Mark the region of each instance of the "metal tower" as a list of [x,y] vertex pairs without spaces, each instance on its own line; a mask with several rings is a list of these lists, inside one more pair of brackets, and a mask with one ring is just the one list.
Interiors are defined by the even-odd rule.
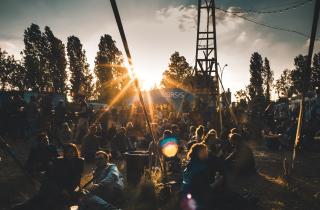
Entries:
[[198,17],[197,30],[196,53],[196,61],[194,71],[194,76],[196,83],[196,93],[198,93],[199,98],[202,98],[202,101],[207,101],[208,104],[213,113],[211,120],[217,124],[215,126],[219,134],[222,129],[222,122],[220,102],[219,85],[219,76],[218,72],[217,51],[216,27],[215,4],[215,0],[198,0]]
[[216,30],[215,11],[215,0],[198,0],[198,17],[197,32],[196,53],[195,76],[200,74],[210,76],[218,76],[218,63],[216,62],[217,58]]

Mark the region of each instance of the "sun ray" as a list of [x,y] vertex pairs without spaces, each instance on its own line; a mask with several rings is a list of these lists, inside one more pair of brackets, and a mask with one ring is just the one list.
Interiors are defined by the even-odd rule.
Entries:
[[154,106],[152,98],[150,94],[150,91],[147,91],[146,94],[147,98],[147,102],[149,114],[151,119],[151,122],[155,122],[154,115],[155,117],[154,113],[153,104]]
[[123,98],[124,95],[131,86],[132,88],[133,80],[129,80],[131,81],[127,83],[122,89],[112,100],[108,105],[108,107],[101,113],[99,115],[96,119],[95,122],[97,123],[102,117],[106,112],[110,111],[113,106],[122,98]]

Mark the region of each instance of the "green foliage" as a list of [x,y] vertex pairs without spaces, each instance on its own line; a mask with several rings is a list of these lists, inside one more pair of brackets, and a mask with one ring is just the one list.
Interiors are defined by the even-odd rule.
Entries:
[[115,42],[110,35],[106,35],[101,36],[99,46],[99,50],[97,53],[95,60],[95,67],[94,71],[97,76],[97,85],[96,83],[98,94],[99,100],[106,102],[109,102],[122,86],[124,85],[123,82],[119,82],[116,80],[127,74],[127,70],[123,66],[123,61],[122,54],[117,47]]
[[8,85],[10,78],[10,72],[8,68],[7,67],[7,52],[1,50],[1,47],[0,49],[0,74],[1,90],[5,90]]
[[312,74],[311,80],[312,88],[318,92],[316,93],[320,93],[320,52],[319,52],[315,54],[313,59],[313,63]]
[[24,64],[26,71],[26,82],[25,86],[30,89],[34,91],[45,91],[49,89],[49,88],[53,88],[53,92],[62,93],[66,91],[66,81],[67,77],[66,68],[67,62],[65,56],[65,47],[61,40],[55,37],[53,33],[49,27],[45,26],[45,31],[46,32],[42,33],[39,26],[35,24],[31,24],[31,26],[26,29],[24,33],[24,40],[25,48],[23,52],[24,58]]
[[43,36],[47,44],[46,54],[47,67],[49,71],[49,76],[50,74],[49,80],[53,88],[53,91],[57,93],[63,93],[67,90],[66,86],[67,74],[66,69],[67,63],[66,58],[65,47],[61,40],[55,37],[53,33],[50,28],[46,26],[45,29]]
[[248,91],[246,88],[245,90],[241,89],[241,90],[235,92],[235,94],[234,94],[237,100],[237,102],[244,101],[248,101],[249,97],[248,96]]
[[163,77],[161,83],[165,88],[169,88],[180,87],[186,85],[186,83],[187,79],[191,76],[192,72],[192,68],[187,62],[185,57],[180,55],[179,52],[176,52],[172,54],[170,58],[170,62],[167,70],[163,73]]
[[294,93],[298,94],[302,92],[303,89],[304,73],[306,71],[307,67],[306,61],[307,57],[302,55],[298,55],[294,60],[295,69],[291,71],[292,86]]
[[292,74],[291,70],[287,69],[283,71],[279,79],[277,79],[275,83],[275,87],[276,93],[277,93],[279,97],[291,97],[292,95],[292,83],[291,74]]
[[24,90],[25,88],[25,70],[21,64],[17,61],[15,60],[14,56],[8,56],[6,52],[1,50],[1,47],[0,49],[0,87],[2,91],[9,89],[13,89]]
[[263,74],[264,86],[265,98],[267,102],[270,102],[271,100],[271,89],[272,91],[274,77],[273,76],[274,74],[270,67],[270,63],[268,59],[266,58],[265,58]]
[[264,95],[263,92],[263,75],[262,75],[264,71],[263,62],[261,55],[259,53],[255,52],[254,54],[253,52],[250,62],[250,76],[251,74],[249,89],[249,93],[251,100],[255,99],[257,97],[261,97]]
[[79,95],[83,95],[88,99],[89,99],[94,96],[93,95],[93,88],[92,81],[93,77],[90,72],[85,53],[85,50],[81,49],[83,48],[79,38],[78,38],[74,36],[69,36],[71,37],[68,37],[67,49],[67,53],[69,60],[69,68],[71,75],[70,81],[71,85],[71,94],[75,100]]
[[24,40],[25,48],[23,52],[24,56],[24,65],[26,69],[26,86],[34,91],[42,91],[47,89],[50,85],[49,79],[50,75],[47,65],[46,55],[48,51],[47,50],[48,45],[47,45],[46,41],[42,35],[39,26],[35,24],[31,24],[31,26],[26,29],[24,33]]

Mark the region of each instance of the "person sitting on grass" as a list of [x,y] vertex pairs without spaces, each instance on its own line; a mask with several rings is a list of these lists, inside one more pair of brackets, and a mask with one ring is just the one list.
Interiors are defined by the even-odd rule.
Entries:
[[47,135],[45,134],[47,133],[40,133],[35,143],[32,147],[29,154],[26,164],[26,167],[29,172],[34,175],[39,175],[40,173],[48,171],[49,166],[52,164],[53,160],[57,158],[58,157],[58,153],[57,149],[54,145],[50,144],[49,145],[49,140]]
[[217,192],[224,186],[224,178],[220,174],[218,167],[210,161],[208,152],[208,148],[205,144],[201,143],[197,143],[192,145],[192,146],[188,152],[187,157],[189,161],[183,173],[182,192],[182,197],[193,198],[197,205],[197,210],[202,210],[209,209],[213,208],[213,204],[212,200]]
[[[239,194],[228,190],[227,187],[224,171],[219,162],[214,159],[210,158],[207,146],[202,143],[195,143],[190,149],[187,155],[188,163],[183,173],[182,192],[182,197],[180,205],[181,205],[182,209],[208,210],[217,209],[240,210],[245,210],[256,209],[251,205],[255,205]],[[190,208],[190,200],[192,200],[195,205]]]
[[210,154],[215,156],[218,157],[224,157],[224,156],[227,151],[228,146],[229,148],[229,142],[226,140],[225,140],[218,138],[217,133],[214,129],[211,129],[205,137],[203,141],[203,143],[207,145]]
[[100,140],[99,136],[96,135],[97,130],[97,126],[95,125],[91,125],[93,126],[90,126],[88,134],[83,138],[82,142],[82,146],[81,153],[85,160],[89,162],[94,161],[95,155],[98,150],[99,150],[100,144]]
[[96,154],[96,169],[93,176],[93,184],[89,190],[89,192],[81,201],[79,205],[79,210],[98,210],[102,209],[107,210],[112,210],[119,209],[114,206],[122,201],[123,194],[124,188],[124,179],[120,172],[115,164],[110,163],[111,155],[103,151],[98,151]]
[[33,197],[24,203],[20,205],[14,207],[13,210],[50,210],[65,209],[70,206],[73,201],[74,196],[76,188],[80,185],[80,181],[81,177],[84,167],[84,160],[80,157],[79,152],[75,144],[68,144],[64,146],[63,157],[58,158],[53,161],[48,170],[38,193]]

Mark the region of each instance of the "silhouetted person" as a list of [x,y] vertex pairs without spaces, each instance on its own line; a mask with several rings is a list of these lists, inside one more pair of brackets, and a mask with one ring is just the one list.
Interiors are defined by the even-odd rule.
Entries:
[[36,140],[35,145],[33,145],[30,151],[26,164],[27,169],[33,174],[37,174],[41,172],[46,172],[51,164],[58,156],[57,148],[53,145],[49,144],[48,136],[44,133],[41,133]]
[[95,157],[95,155],[99,148],[100,144],[100,137],[96,135],[97,129],[98,128],[94,125],[92,125],[89,129],[89,131],[87,135],[83,138],[82,143],[81,153],[83,157],[84,157],[86,161],[93,161]]
[[235,133],[230,136],[230,141],[233,147],[233,149],[229,156],[226,159],[227,164],[229,168],[236,175],[246,175],[251,174],[255,172],[255,162],[253,153],[250,147],[247,146],[245,142],[244,143],[240,135]]
[[112,153],[113,157],[118,158],[122,157],[123,156],[121,155],[130,150],[129,140],[126,134],[126,129],[123,127],[121,127],[118,132],[112,140],[111,145]]
[[21,205],[14,208],[16,210],[52,210],[63,209],[68,206],[69,206],[75,190],[80,184],[81,177],[84,167],[84,160],[79,156],[79,152],[75,144],[69,144],[64,147],[63,157],[56,159],[50,167],[46,175],[46,178],[42,184],[39,192],[32,198],[25,203]]
[[26,114],[28,126],[27,133],[27,137],[29,137],[33,136],[36,132],[38,128],[39,110],[38,104],[35,97],[33,96],[31,96],[30,101],[27,105],[26,108]]
[[184,198],[188,196],[189,198],[191,197],[195,200],[197,205],[197,209],[204,209],[208,210],[212,208],[212,200],[215,195],[215,190],[223,186],[224,181],[222,176],[214,173],[214,165],[210,161],[208,154],[208,149],[206,145],[201,143],[194,143],[188,152],[187,157],[189,161],[183,173],[182,192],[182,197]]
[[67,111],[63,101],[61,100],[60,100],[55,108],[55,116],[54,114],[55,127],[56,129],[60,129],[62,125],[66,120]]
[[88,110],[88,106],[85,100],[81,100],[80,103],[79,111],[78,116],[79,114],[79,119],[77,125],[75,136],[75,140],[74,141],[78,143],[80,142],[82,136],[83,136],[87,133],[88,129],[88,123],[89,125],[88,118],[89,117],[88,114],[89,114]]
[[223,167],[218,159],[209,156],[208,149],[206,145],[201,143],[197,143],[192,146],[187,155],[187,158],[189,161],[183,173],[182,192],[182,206],[189,199],[193,199],[196,204],[196,210],[210,210],[214,209],[235,210],[247,210],[251,209],[249,206],[249,202],[236,193],[229,191],[226,187],[226,181]]

